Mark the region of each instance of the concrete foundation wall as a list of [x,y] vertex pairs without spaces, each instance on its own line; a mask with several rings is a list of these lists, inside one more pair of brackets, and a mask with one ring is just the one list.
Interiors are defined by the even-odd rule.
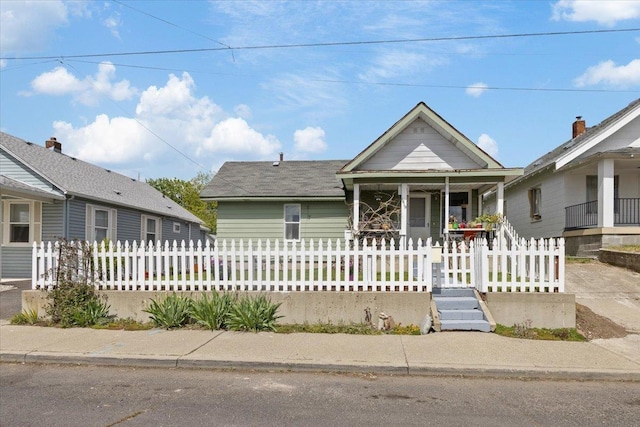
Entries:
[[[429,312],[431,297],[430,293],[359,293],[355,292],[345,293],[317,292],[292,292],[288,293],[272,293],[268,295],[273,303],[282,303],[277,314],[285,316],[278,321],[283,324],[330,322],[337,324],[361,323],[365,321],[365,309],[369,307],[372,317],[372,321],[376,326],[381,311],[393,317],[394,321],[403,325],[418,325]],[[104,291],[99,293],[106,296],[110,309],[110,313],[120,318],[129,318],[145,322],[149,320],[149,315],[142,311],[149,306],[152,299],[163,298],[168,292],[140,292]],[[37,309],[40,315],[44,315],[47,302],[45,293],[41,291],[22,291],[22,309]],[[184,292],[182,294],[197,299],[203,292]]]
[[619,227],[617,228],[601,228],[581,230],[576,230],[563,233],[565,240],[565,252],[567,256],[588,257],[598,257],[598,253],[599,249],[613,246],[626,245],[636,245],[640,244],[640,227]]
[[613,250],[601,249],[598,254],[599,261],[613,265],[621,267],[627,268],[640,273],[640,253],[626,252],[617,251]]
[[576,328],[576,306],[574,294],[558,293],[543,294],[539,293],[486,293],[486,303],[496,323],[511,327],[515,324],[527,324],[531,321],[531,327],[548,328]]

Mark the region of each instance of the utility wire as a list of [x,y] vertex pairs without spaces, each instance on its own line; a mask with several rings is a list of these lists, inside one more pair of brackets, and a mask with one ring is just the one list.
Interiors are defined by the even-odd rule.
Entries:
[[[20,57],[19,59],[28,60],[59,59],[72,59],[98,57],[129,56],[186,53],[211,52],[229,50],[227,49],[241,50],[283,49],[292,48],[327,47],[343,46],[366,45],[393,44],[447,41],[478,40],[510,38],[541,37],[572,35],[595,34],[611,33],[634,32],[640,31],[640,28],[630,28],[626,29],[613,29],[558,32],[528,33],[523,33],[496,35],[464,36],[459,36],[428,38],[400,39],[380,40],[335,42],[263,45],[230,47],[162,50],[151,51],[119,52],[88,54],[65,55],[51,56],[38,56]],[[3,60],[18,59],[14,57],[0,57]]]
[[232,58],[235,60],[232,48],[228,45],[212,38],[208,36],[191,30],[164,19],[151,14],[142,10],[136,8],[121,1],[117,0],[112,0],[112,2],[128,8],[149,17],[157,20],[166,24],[177,28],[187,32],[198,36],[211,41],[227,48],[227,49],[231,49]]
[[[510,91],[553,92],[614,93],[639,93],[640,90],[610,89],[588,89],[566,88],[541,88],[519,87],[505,87],[497,86],[477,87],[465,85],[438,85],[414,83],[392,82],[372,82],[332,79],[318,79],[310,78],[305,81],[312,82],[338,84],[379,86],[400,87],[415,87],[441,89],[474,89]],[[238,74],[226,73],[216,73],[208,71],[169,68],[145,66],[123,64],[119,63],[110,63],[114,66],[166,71],[198,73],[223,76],[238,77]],[[66,62],[74,62],[96,64],[101,64],[105,62],[101,61],[93,61],[71,60]],[[244,74],[240,77],[257,77],[254,75],[248,74]]]
[[[127,111],[119,105],[115,103],[112,104],[121,111],[129,118],[133,120],[144,129],[163,143],[205,172],[210,172],[209,169],[180,150],[136,118],[131,116],[128,111]],[[243,187],[225,178],[220,177],[218,178],[237,188],[250,194],[250,191]],[[66,65],[74,70],[77,74],[81,75],[82,73],[76,68],[73,65],[66,63]],[[101,93],[100,89],[90,80],[89,81],[91,84],[98,93]],[[61,61],[59,62],[65,64]]]

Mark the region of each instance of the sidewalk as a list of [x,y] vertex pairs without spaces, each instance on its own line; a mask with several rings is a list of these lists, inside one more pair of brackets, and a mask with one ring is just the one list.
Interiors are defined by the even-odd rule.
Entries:
[[65,329],[10,325],[4,320],[0,325],[0,362],[61,363],[147,367],[234,369],[365,373],[404,375],[441,375],[559,379],[640,380],[640,335],[628,336],[632,351],[618,352],[594,342],[587,343],[525,340],[502,337],[494,334],[474,332],[447,332],[418,336],[382,335],[378,336],[313,334],[246,333],[192,330],[174,330],[117,331],[82,328]]

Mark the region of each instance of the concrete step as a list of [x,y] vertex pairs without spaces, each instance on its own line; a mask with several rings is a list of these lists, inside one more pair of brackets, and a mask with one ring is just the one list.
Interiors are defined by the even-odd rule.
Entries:
[[453,331],[457,330],[474,331],[490,332],[490,324],[485,320],[441,320],[441,329],[442,331],[446,330]]
[[479,305],[477,299],[474,297],[452,297],[434,296],[433,299],[437,307],[438,311],[445,310],[455,310],[476,309]]
[[476,309],[454,310],[449,310],[445,309],[443,310],[439,309],[440,319],[444,321],[445,320],[484,320],[484,313],[480,310]]
[[434,287],[432,290],[432,294],[435,298],[437,296],[448,297],[475,297],[474,288],[446,288]]

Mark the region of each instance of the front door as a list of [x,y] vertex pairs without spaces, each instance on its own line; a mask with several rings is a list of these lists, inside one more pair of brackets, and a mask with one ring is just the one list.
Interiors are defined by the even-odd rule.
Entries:
[[409,237],[413,240],[414,244],[420,239],[425,240],[430,237],[430,222],[429,218],[430,208],[430,196],[426,195],[424,196],[411,196],[409,199]]

